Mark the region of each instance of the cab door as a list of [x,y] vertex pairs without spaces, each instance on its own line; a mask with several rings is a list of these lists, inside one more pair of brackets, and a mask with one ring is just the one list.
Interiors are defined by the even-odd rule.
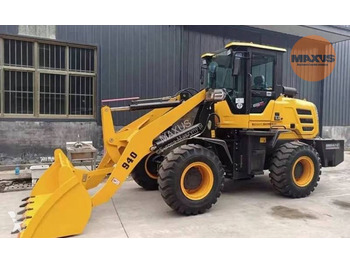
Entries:
[[246,91],[248,86],[247,75],[247,68],[249,57],[249,52],[245,51],[238,51],[233,54],[232,64],[229,77],[227,77],[227,84],[225,87],[228,96],[227,96],[226,100],[232,113],[236,115],[245,115],[249,114],[249,105],[247,104],[248,98],[248,92]]
[[227,93],[225,101],[219,102],[215,104],[215,113],[220,116],[220,122],[218,125],[219,128],[248,128],[249,120],[250,102],[250,92],[247,91],[249,82],[247,78],[249,70],[248,69],[248,65],[250,65],[250,55],[246,48],[245,50],[235,51],[232,58],[232,65],[230,71],[230,73],[226,79],[226,84],[222,87],[224,87]]
[[251,54],[250,65],[248,66],[248,70],[249,84],[248,89],[250,94],[249,113],[262,113],[271,100],[274,100],[276,97],[276,74],[277,56],[276,52],[266,50],[252,49]]

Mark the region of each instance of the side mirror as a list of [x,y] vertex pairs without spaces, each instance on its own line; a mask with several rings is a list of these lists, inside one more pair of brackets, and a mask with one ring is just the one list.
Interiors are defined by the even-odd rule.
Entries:
[[239,75],[239,74],[241,70],[241,60],[240,58],[235,56],[234,58],[233,67],[232,75],[235,76]]
[[205,79],[204,74],[205,70],[208,70],[208,63],[207,59],[203,58],[202,61],[201,70],[201,74],[199,78],[200,78],[201,84],[202,86],[204,83],[204,77]]
[[253,83],[253,78],[252,74],[249,73],[248,76],[248,86],[251,87],[252,87]]
[[232,75],[235,76],[236,76],[240,74],[242,69],[244,70],[244,68],[242,68],[242,63],[243,59],[250,59],[250,53],[246,51],[237,51],[239,52],[234,52],[233,57],[233,64]]
[[206,73],[204,73],[206,69],[207,71],[207,67],[206,65],[202,65],[201,67],[200,76],[200,84],[202,85],[204,84],[205,74]]
[[208,87],[214,87],[215,80],[216,76],[216,72],[218,65],[216,62],[213,62],[209,64],[208,69]]

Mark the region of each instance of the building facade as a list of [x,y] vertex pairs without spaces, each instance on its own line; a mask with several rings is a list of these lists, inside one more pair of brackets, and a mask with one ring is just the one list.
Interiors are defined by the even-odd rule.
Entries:
[[[103,146],[99,111],[102,99],[134,97],[150,98],[173,94],[180,89],[190,87],[200,89],[200,54],[220,49],[233,40],[253,42],[287,48],[284,58],[283,85],[296,87],[299,92],[298,97],[310,100],[318,107],[323,136],[346,139],[346,148],[350,148],[350,111],[347,104],[350,99],[349,63],[350,59],[350,41],[342,41],[333,44],[337,55],[337,62],[333,73],[323,81],[315,82],[304,81],[294,73],[289,62],[289,58],[292,47],[302,36],[275,29],[243,26],[0,26],[0,164],[13,164],[43,161],[53,155],[53,148],[64,148],[67,141],[85,140],[92,140],[95,146],[101,150]],[[117,126],[123,126],[142,114],[143,112],[116,113],[114,121]],[[349,30],[345,28],[330,28],[335,36],[339,30]],[[114,105],[126,105],[122,102]]]

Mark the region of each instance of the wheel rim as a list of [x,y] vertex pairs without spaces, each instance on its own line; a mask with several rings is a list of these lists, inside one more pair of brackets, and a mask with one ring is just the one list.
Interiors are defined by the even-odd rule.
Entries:
[[312,180],[314,176],[314,170],[315,172],[314,164],[311,158],[307,156],[303,156],[298,158],[295,162],[293,166],[292,173],[292,177],[295,184],[300,187],[304,187],[308,185]]
[[154,153],[148,155],[145,161],[144,168],[146,173],[149,177],[153,179],[157,179],[158,177],[157,173],[152,170],[152,167],[149,165],[153,162],[149,162],[149,161],[152,155],[153,157],[154,155]]
[[210,192],[213,186],[214,182],[214,176],[212,171],[210,167],[206,164],[202,162],[193,162],[185,168],[186,169],[182,172],[180,184],[182,193],[189,199],[194,200],[200,200],[206,197]]

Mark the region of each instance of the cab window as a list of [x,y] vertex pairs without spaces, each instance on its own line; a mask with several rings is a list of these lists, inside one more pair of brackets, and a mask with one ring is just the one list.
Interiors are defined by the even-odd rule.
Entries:
[[252,61],[251,72],[252,76],[251,89],[252,96],[250,113],[262,113],[271,99],[272,99],[271,95],[274,89],[274,69],[276,58],[276,56],[269,55],[257,53],[252,53]]
[[274,68],[275,56],[253,53],[252,58],[252,66],[251,70],[253,79],[252,87],[250,87],[254,90],[269,90],[269,91],[273,90],[273,74]]
[[236,54],[235,64],[239,69],[234,75],[233,70],[233,60],[232,53],[226,50],[222,52],[215,55],[211,60],[208,66],[208,81],[207,87],[212,88],[224,88],[226,91],[228,96],[226,98],[230,108],[233,113],[240,114],[245,113],[246,109],[245,102],[245,91],[246,63],[246,59],[244,59],[242,54]]
[[215,55],[209,65],[208,69],[208,87],[213,88],[232,88],[232,58],[229,54],[228,56],[226,51]]

